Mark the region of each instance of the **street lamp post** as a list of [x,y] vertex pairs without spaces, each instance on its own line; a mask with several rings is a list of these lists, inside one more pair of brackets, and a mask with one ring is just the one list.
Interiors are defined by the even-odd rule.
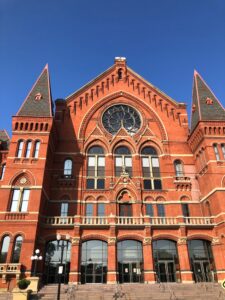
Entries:
[[36,276],[37,262],[37,261],[41,260],[40,261],[42,260],[42,256],[40,254],[40,250],[38,249],[35,250],[35,255],[31,256],[31,260],[34,261],[34,269],[33,274],[34,278]]
[[60,265],[59,263],[58,270],[58,287],[57,296],[57,300],[60,300],[61,281],[61,277],[63,273],[63,259],[64,249],[65,247],[67,252],[67,250],[70,237],[70,235],[68,234],[66,234],[66,244],[64,244],[64,240],[63,239],[61,244],[60,246],[61,235],[59,234],[57,234],[57,249],[61,248]]

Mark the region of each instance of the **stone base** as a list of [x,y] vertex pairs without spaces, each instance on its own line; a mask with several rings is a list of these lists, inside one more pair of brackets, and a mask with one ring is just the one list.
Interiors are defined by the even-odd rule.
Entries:
[[19,289],[18,290],[17,288],[13,290],[12,294],[13,296],[13,300],[28,300],[29,298],[30,291],[25,290],[23,291]]
[[39,277],[27,277],[27,279],[31,281],[31,282],[28,287],[29,290],[32,290],[33,293],[37,293],[39,289]]

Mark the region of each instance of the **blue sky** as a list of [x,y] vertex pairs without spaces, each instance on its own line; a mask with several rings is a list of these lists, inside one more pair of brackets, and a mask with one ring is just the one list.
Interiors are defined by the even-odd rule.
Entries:
[[49,63],[53,99],[64,98],[111,66],[116,56],[125,56],[129,66],[146,79],[176,100],[187,103],[189,113],[192,90],[193,70],[197,69],[222,103],[225,104],[225,0],[94,0],[0,0],[0,99],[2,108],[0,112],[0,129],[6,128],[11,134],[11,116],[16,114],[20,106],[45,65]]

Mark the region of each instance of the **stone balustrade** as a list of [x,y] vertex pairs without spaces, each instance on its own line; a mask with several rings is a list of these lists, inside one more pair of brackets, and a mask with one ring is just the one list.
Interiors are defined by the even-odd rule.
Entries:
[[21,272],[21,263],[3,263],[1,264],[0,265],[0,274],[2,278],[3,283],[6,279],[6,276],[9,275],[15,275],[18,280]]
[[95,216],[89,216],[79,217],[79,222],[75,221],[76,217],[66,217],[55,216],[51,217],[46,217],[42,220],[45,225],[56,226],[72,226],[76,223],[77,224],[90,226],[88,225],[96,225],[100,226],[113,224],[117,226],[141,226],[145,225],[158,226],[178,226],[182,225],[193,226],[208,226],[214,224],[214,220],[210,217],[151,217],[147,216],[133,217],[125,217],[107,216],[103,217]]

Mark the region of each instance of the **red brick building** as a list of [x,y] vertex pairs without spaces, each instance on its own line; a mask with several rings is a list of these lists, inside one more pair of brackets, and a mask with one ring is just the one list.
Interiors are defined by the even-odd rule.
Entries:
[[35,249],[39,248],[44,260],[37,262],[37,271],[45,283],[58,282],[57,271],[61,258],[63,267],[62,281],[77,283],[97,282],[108,283],[138,282],[151,283],[159,281],[167,282],[222,281],[225,276],[225,203],[224,199],[225,183],[225,110],[198,73],[194,73],[191,125],[189,130],[186,105],[175,101],[143,78],[127,66],[125,58],[116,58],[113,66],[65,99],[56,99],[54,113],[47,65],[46,66],[12,121],[12,136],[11,141],[4,130],[0,132],[0,162],[1,166],[0,189],[0,261],[1,288],[5,288],[21,276],[30,276],[35,270],[35,262],[30,261]]

